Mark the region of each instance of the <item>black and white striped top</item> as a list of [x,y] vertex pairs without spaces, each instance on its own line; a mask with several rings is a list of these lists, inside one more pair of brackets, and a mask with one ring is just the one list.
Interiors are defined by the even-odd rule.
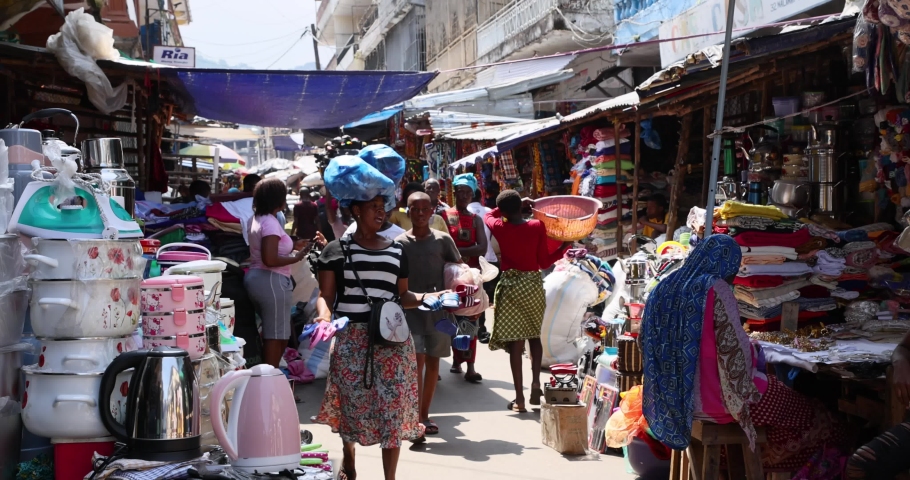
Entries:
[[322,252],[317,264],[318,270],[330,270],[335,272],[337,302],[334,310],[336,317],[348,316],[352,323],[367,323],[370,318],[370,306],[354,275],[352,268],[356,269],[369,297],[376,299],[391,299],[398,295],[398,279],[408,278],[408,264],[407,257],[401,245],[397,242],[382,250],[371,250],[363,248],[347,236],[345,236],[347,246],[353,262],[347,262],[339,240],[330,242]]

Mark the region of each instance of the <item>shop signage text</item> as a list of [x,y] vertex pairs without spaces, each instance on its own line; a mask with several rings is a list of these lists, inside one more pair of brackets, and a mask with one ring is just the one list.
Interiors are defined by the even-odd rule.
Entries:
[[195,49],[192,47],[179,47],[155,45],[153,51],[153,58],[155,62],[176,67],[195,68]]
[[[746,29],[733,32],[733,38],[741,37],[763,25],[789,19],[812,8],[826,3],[830,0],[736,0],[736,10],[734,18],[734,29]],[[666,39],[724,31],[726,26],[726,13],[728,0],[703,0],[697,5],[669,21],[663,23],[659,30],[659,38]],[[660,43],[661,65],[665,67],[684,58],[688,55],[709,46],[720,44],[724,41],[724,34],[717,34],[670,42]]]

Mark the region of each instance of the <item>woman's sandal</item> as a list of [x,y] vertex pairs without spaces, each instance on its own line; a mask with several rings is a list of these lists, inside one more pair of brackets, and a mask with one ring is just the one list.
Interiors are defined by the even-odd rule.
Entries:
[[346,470],[342,469],[339,474],[338,479],[339,480],[356,480],[356,474],[349,474]]
[[452,366],[454,367],[450,368],[450,373],[457,374],[463,373],[463,371],[460,366]]
[[466,373],[464,377],[467,382],[478,384],[476,383],[481,383],[482,379],[483,379],[481,375],[476,372],[472,372],[474,373]]
[[437,435],[439,432],[439,427],[431,420],[428,420],[421,422],[425,427],[425,435]]
[[519,408],[515,400],[509,402],[507,409],[517,413],[527,413],[527,409],[520,407]]
[[532,388],[531,391],[529,403],[532,405],[537,406],[542,405],[540,400],[543,395],[543,391],[539,388]]

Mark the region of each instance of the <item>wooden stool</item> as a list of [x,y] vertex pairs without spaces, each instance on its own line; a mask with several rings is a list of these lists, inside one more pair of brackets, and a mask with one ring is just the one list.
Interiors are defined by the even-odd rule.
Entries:
[[[670,480],[718,480],[720,472],[721,446],[727,446],[728,480],[765,480],[761,461],[760,445],[767,442],[764,429],[760,427],[756,428],[756,447],[754,452],[750,450],[748,439],[739,424],[714,424],[693,420],[690,445],[686,451],[673,450],[671,460],[671,469]],[[742,462],[738,461],[741,456]]]

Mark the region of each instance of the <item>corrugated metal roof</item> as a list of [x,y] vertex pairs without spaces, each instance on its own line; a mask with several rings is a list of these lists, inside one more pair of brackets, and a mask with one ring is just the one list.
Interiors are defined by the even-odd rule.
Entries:
[[559,120],[556,117],[544,119],[527,121],[509,124],[477,128],[472,129],[468,127],[439,132],[437,134],[437,138],[441,140],[490,140],[499,142],[516,136],[538,131],[542,129],[551,128],[559,125]]
[[477,74],[473,87],[485,87],[493,85],[509,83],[515,81],[538,76],[543,73],[549,73],[561,71],[566,69],[567,65],[576,58],[576,55],[564,55],[566,56],[544,58],[514,63],[499,65],[494,66],[483,70]]
[[639,105],[640,99],[638,93],[633,91],[629,93],[613,98],[584,109],[562,118],[561,123],[573,123],[587,118],[594,115],[619,108],[623,108],[635,106]]

